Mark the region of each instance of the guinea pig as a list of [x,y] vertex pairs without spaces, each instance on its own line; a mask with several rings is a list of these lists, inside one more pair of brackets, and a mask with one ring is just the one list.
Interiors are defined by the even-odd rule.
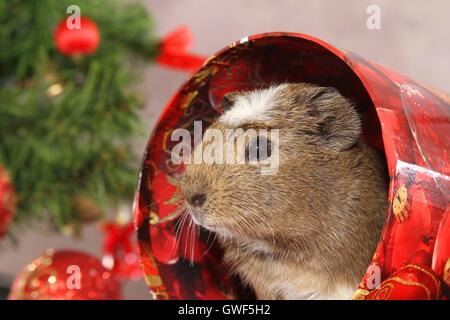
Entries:
[[[218,156],[242,161],[206,161],[185,165],[185,171],[179,182],[186,208],[194,223],[217,234],[220,244],[224,250],[223,260],[233,273],[254,290],[258,299],[349,299],[368,266],[380,236],[387,206],[387,176],[384,158],[380,153],[360,141],[361,121],[354,105],[334,88],[302,83],[286,83],[263,89],[229,94],[223,101],[223,113],[206,130],[202,142],[195,147],[194,154],[200,148],[207,148],[216,143],[214,139],[204,137],[213,131],[223,136],[220,140],[227,150]],[[234,139],[227,139],[235,129],[252,130],[253,134],[248,135],[243,148],[238,148]],[[272,157],[279,161],[273,174],[263,174],[261,170]],[[269,133],[273,130],[278,131],[273,140]],[[249,156],[253,152],[253,160]]]

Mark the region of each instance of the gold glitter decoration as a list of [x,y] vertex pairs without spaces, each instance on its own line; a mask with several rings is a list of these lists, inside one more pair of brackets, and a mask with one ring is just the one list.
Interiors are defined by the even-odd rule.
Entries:
[[198,92],[196,89],[195,91],[191,91],[184,95],[180,103],[180,108],[183,110],[189,107],[192,102],[198,94]]
[[450,286],[450,257],[446,262],[444,269],[443,275],[443,279],[446,284]]
[[393,212],[398,221],[402,222],[406,220],[408,216],[407,207],[407,203],[408,193],[406,187],[402,186],[397,191],[395,196],[393,200]]
[[158,287],[162,285],[163,285],[163,283],[160,277],[155,275],[147,275],[146,278],[146,282],[152,287]]
[[357,289],[352,295],[352,300],[364,300],[366,296],[370,293],[368,290],[362,289]]
[[151,225],[155,225],[158,224],[159,220],[159,218],[155,211],[150,211],[150,216],[149,221]]

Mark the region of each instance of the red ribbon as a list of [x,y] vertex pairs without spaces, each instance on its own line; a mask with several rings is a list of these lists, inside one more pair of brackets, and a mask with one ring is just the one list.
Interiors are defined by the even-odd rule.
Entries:
[[185,26],[181,26],[167,35],[160,43],[160,53],[156,58],[156,62],[161,65],[171,68],[193,72],[200,68],[206,59],[206,57],[188,52],[188,49],[192,46],[193,40],[192,34],[189,28]]
[[115,222],[106,222],[101,225],[105,233],[105,237],[103,243],[103,259],[107,258],[107,265],[105,265],[105,260],[103,260],[104,266],[113,270],[119,278],[137,278],[140,273],[135,245],[132,239],[134,239],[134,227],[133,223],[122,225]]
[[103,254],[113,254],[116,250],[121,249],[126,253],[133,253],[134,249],[131,239],[133,232],[134,228],[132,223],[125,225],[120,225],[113,222],[106,222],[102,225],[106,233],[103,245]]

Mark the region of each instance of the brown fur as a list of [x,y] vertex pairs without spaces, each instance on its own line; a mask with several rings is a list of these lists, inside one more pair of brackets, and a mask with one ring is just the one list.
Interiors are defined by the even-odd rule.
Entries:
[[[276,175],[260,175],[259,165],[197,164],[187,165],[180,186],[186,199],[199,192],[206,193],[206,201],[202,208],[194,208],[189,203],[185,204],[196,221],[208,229],[218,233],[225,251],[224,261],[247,283],[255,290],[259,298],[276,299],[294,299],[349,298],[368,265],[379,238],[387,204],[387,187],[385,162],[378,152],[359,142],[360,128],[359,118],[353,106],[333,88],[324,88],[302,83],[285,85],[278,95],[275,106],[268,111],[269,120],[246,123],[242,127],[280,128],[279,169]],[[218,121],[209,128],[218,128],[223,132],[228,125]]]

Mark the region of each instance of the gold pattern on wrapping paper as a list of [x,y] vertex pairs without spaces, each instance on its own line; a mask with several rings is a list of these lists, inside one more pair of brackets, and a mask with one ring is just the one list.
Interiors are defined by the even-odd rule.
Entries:
[[450,258],[448,258],[445,264],[443,274],[443,279],[446,284],[450,286]]
[[237,46],[239,42],[237,41],[236,41],[232,42],[232,43],[228,45],[228,49],[229,49],[233,48]]
[[162,278],[161,280],[160,276],[154,275],[147,275],[145,276],[146,282],[150,285],[148,286],[154,287],[158,287],[163,285]]
[[394,197],[393,202],[393,211],[394,215],[399,222],[404,222],[408,217],[408,205],[407,207],[408,194],[407,190],[405,186],[401,186],[397,191]]
[[[388,281],[392,281],[400,283],[404,285],[415,286],[423,288],[427,295],[428,299],[431,299],[431,295],[430,291],[426,286],[419,282],[409,281],[396,276],[388,279]],[[385,299],[389,297],[391,293],[394,286],[392,283],[384,283],[378,290],[373,298]],[[425,269],[415,265],[410,264],[403,267],[402,269],[407,268],[411,268],[416,269],[424,273],[432,278],[435,285],[438,290],[435,299],[439,299],[441,288],[439,281],[428,271]],[[359,288],[353,293],[352,298],[354,300],[364,300],[366,296],[371,292],[364,289]],[[449,259],[446,266],[450,269],[450,259]],[[444,271],[444,281],[445,279],[445,269]],[[446,271],[450,272],[450,270]]]
[[424,285],[422,283],[411,281],[406,280],[396,276],[389,279],[390,280],[408,286],[415,286],[424,289],[427,295],[428,300],[432,299],[431,298],[431,294],[428,288]]
[[178,188],[178,180],[175,178],[167,174],[166,178],[168,182],[169,183],[173,186],[177,187],[177,191],[168,199],[163,202],[164,205],[173,205],[177,206],[177,209],[176,209],[171,213],[162,218],[158,217],[158,221],[154,224],[158,224],[167,222],[175,219],[180,216],[183,212],[183,208],[182,206],[184,199],[183,195],[181,193]]
[[394,287],[395,286],[391,283],[385,283],[373,297],[374,300],[378,299],[379,300],[386,300],[390,295]]
[[179,180],[169,175],[168,174],[166,178],[168,182],[169,183],[177,188],[177,191],[168,199],[163,203],[166,205],[176,205],[178,206],[182,204],[184,199],[183,195],[182,194],[179,190]]
[[352,294],[352,300],[364,300],[366,296],[371,292],[367,290],[359,288]]
[[216,58],[216,55],[214,54],[206,58],[202,65],[202,67],[204,67],[208,64],[214,59]]
[[204,61],[203,66],[203,67],[211,63],[211,64],[220,65],[224,65],[228,66],[229,64],[228,62],[220,61],[221,60],[216,60],[217,56],[218,55],[211,55]]
[[167,293],[168,292],[162,291],[164,292],[159,292],[151,291],[152,299],[153,300],[167,300],[169,297]]
[[424,273],[433,279],[433,281],[436,287],[438,292],[437,293],[436,299],[438,299],[440,294],[441,289],[441,285],[439,281],[436,279],[434,275],[427,270],[416,265],[412,264],[409,264],[404,267],[404,268],[408,267],[419,270],[420,271]]
[[[151,250],[149,244],[145,244],[141,248],[144,252],[145,259],[140,261],[142,261],[142,266],[144,270],[144,278],[146,282],[151,289],[151,292],[155,301],[159,297],[164,299],[164,297],[168,298],[167,292],[160,275],[150,274],[150,272],[155,272],[149,270],[149,268],[157,270],[156,263],[152,255]],[[157,290],[158,292],[154,291]]]
[[175,219],[182,215],[183,211],[183,207],[179,207],[176,209],[171,213],[162,218],[157,222],[159,223],[164,223]]
[[215,66],[208,66],[210,67],[206,67],[198,71],[194,76],[192,80],[194,84],[203,86],[205,84],[205,80],[215,74],[218,70],[219,69]]
[[167,199],[164,203],[166,205],[171,205],[169,204],[176,205],[181,205],[183,200],[184,199],[182,194],[180,193],[182,192],[176,191],[171,198]]
[[180,105],[180,109],[183,110],[189,107],[192,102],[198,94],[198,91],[196,90],[192,91],[187,92],[189,93],[184,94],[182,99],[181,100]]
[[159,218],[155,211],[150,211],[149,218],[149,222],[151,225],[155,225],[159,223]]

